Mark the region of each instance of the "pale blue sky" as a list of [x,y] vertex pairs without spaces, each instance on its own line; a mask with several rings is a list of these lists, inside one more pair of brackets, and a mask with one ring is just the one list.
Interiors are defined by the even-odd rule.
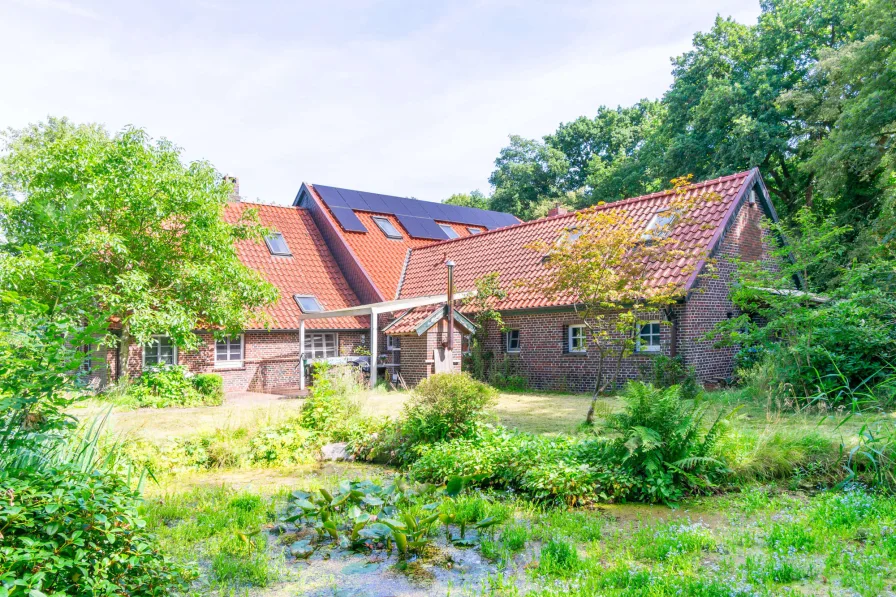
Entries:
[[436,200],[477,188],[487,192],[494,160],[510,133],[539,138],[579,115],[593,115],[599,105],[627,105],[643,97],[658,98],[671,82],[669,58],[688,49],[694,31],[709,29],[717,13],[751,24],[759,14],[758,0],[629,0],[624,2],[544,1],[384,1],[308,2],[213,0],[152,1],[0,0],[0,71],[4,83],[0,98],[0,127],[19,127],[51,115],[105,124],[111,131],[135,123],[156,137],[166,136],[182,146],[188,159],[208,159],[222,171],[238,175],[244,197],[289,204],[302,181]]

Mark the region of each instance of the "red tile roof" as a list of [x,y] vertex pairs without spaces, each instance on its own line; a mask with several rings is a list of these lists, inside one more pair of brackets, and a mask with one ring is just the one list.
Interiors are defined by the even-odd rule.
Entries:
[[[309,212],[303,209],[292,207],[233,202],[225,207],[225,220],[234,223],[247,208],[256,208],[262,224],[282,234],[293,256],[276,256],[271,254],[265,243],[241,241],[236,245],[240,260],[247,266],[261,273],[263,277],[279,289],[280,297],[276,304],[267,309],[274,329],[298,329],[300,310],[293,297],[295,294],[314,295],[326,310],[357,306],[360,302],[348,284],[326,245]],[[341,318],[307,320],[307,329],[369,329],[369,319],[365,317],[343,317]]]
[[438,305],[414,308],[401,312],[394,321],[385,327],[383,331],[388,335],[393,335],[416,334],[416,327],[439,310],[444,310],[444,303]]
[[[396,297],[397,291],[408,250],[447,241],[437,241],[412,238],[394,215],[375,213],[355,210],[355,213],[367,229],[366,233],[345,231],[336,222],[325,203],[311,184],[305,185],[313,191],[321,205],[364,269],[386,301]],[[402,234],[402,239],[388,239],[373,221],[372,217],[381,217],[389,220]],[[485,227],[471,226],[446,222],[437,222],[450,225],[461,238],[471,236],[468,227],[485,231]]]
[[[525,247],[538,240],[553,242],[576,225],[576,213],[570,213],[536,220],[483,233],[470,238],[445,241],[412,251],[400,290],[400,298],[438,294],[445,286],[445,262],[452,259],[455,263],[454,277],[457,291],[473,290],[476,279],[492,272],[499,272],[501,286],[507,293],[507,298],[495,307],[506,310],[535,308],[570,304],[560,299],[550,299],[538,290],[519,284],[544,275],[543,254]],[[675,227],[671,236],[679,240],[679,247],[704,251],[710,251],[720,238],[725,225],[732,215],[741,196],[759,177],[756,169],[713,180],[694,184],[687,193],[694,194],[716,193],[722,199],[708,200],[688,214],[689,224]],[[606,204],[594,209],[625,210],[628,216],[646,226],[654,214],[667,205],[673,196],[672,190]],[[672,264],[661,264],[654,273],[656,284],[681,284],[683,292],[690,289],[703,265],[684,259]]]

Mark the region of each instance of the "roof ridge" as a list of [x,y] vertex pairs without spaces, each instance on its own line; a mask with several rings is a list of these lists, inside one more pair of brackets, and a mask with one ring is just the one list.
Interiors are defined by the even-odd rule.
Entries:
[[240,198],[238,202],[234,202],[231,204],[237,205],[242,204],[255,205],[259,205],[271,207],[279,207],[291,209],[304,209],[297,206],[291,205],[285,205],[277,203],[270,203],[258,200],[257,201],[247,200]]
[[[434,242],[428,245],[410,250],[414,252],[422,251],[434,247],[443,247],[448,244],[473,238],[482,238],[494,233],[511,229],[516,229],[540,223],[574,217],[579,213],[591,209],[606,209],[634,203],[670,194],[675,189],[668,189],[648,194],[590,206],[568,213],[545,217],[484,231],[479,234]],[[748,176],[756,169],[755,167],[748,170],[692,184],[691,188],[704,187],[713,184],[742,176]]]

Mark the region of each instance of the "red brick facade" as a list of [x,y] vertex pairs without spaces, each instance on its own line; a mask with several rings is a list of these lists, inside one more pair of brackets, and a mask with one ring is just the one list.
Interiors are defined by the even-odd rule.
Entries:
[[[270,392],[296,390],[300,384],[299,356],[301,352],[298,331],[270,331],[249,331],[244,334],[244,357],[242,365],[238,367],[228,366],[224,367],[216,366],[214,337],[207,333],[199,333],[203,343],[197,351],[178,351],[177,363],[185,366],[192,372],[215,372],[223,377],[225,391],[247,391]],[[357,331],[342,331],[337,333],[340,357],[353,354],[358,346],[368,346],[369,334]],[[130,343],[127,347],[127,372],[133,377],[139,376],[143,369],[143,347]],[[323,333],[319,330],[310,330],[305,334]]]
[[[619,376],[620,383],[638,377],[658,354],[672,356],[673,320],[677,339],[676,353],[682,356],[686,364],[694,367],[700,382],[707,383],[731,378],[734,362],[735,348],[715,348],[713,340],[705,337],[717,323],[739,313],[730,301],[729,294],[738,257],[745,260],[763,259],[773,267],[769,252],[772,241],[761,226],[763,211],[758,204],[744,201],[722,238],[718,250],[714,253],[716,275],[700,278],[688,299],[663,312],[642,314],[644,320],[664,322],[661,326],[660,352],[637,352],[623,359]],[[502,314],[506,328],[520,331],[520,349],[518,353],[508,353],[502,336],[494,325],[490,328],[486,348],[493,352],[496,363],[505,358],[515,361],[513,369],[525,377],[533,388],[548,390],[591,392],[595,385],[598,359],[593,347],[582,353],[568,353],[567,327],[582,322],[572,309],[553,308],[524,311],[509,311]],[[616,369],[615,358],[604,364],[606,374],[613,375]]]
[[[434,352],[441,349],[446,341],[448,325],[446,320],[442,320],[421,336],[413,335],[401,335],[401,349],[399,353],[394,353],[399,357],[402,379],[410,386],[414,386],[424,379],[435,373],[435,365]],[[462,351],[462,330],[455,325],[454,336],[454,357],[452,361],[452,370],[461,371]]]

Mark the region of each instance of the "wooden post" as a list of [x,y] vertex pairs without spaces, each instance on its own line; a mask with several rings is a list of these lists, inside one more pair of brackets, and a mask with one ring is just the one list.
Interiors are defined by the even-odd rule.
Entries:
[[299,333],[300,357],[299,361],[300,375],[300,390],[304,391],[306,386],[305,373],[305,354],[304,350],[305,346],[305,321],[303,318],[300,322]]
[[370,317],[370,350],[371,356],[369,381],[371,389],[376,385],[377,375],[378,349],[378,324],[377,320],[378,314],[375,310],[371,310]]

